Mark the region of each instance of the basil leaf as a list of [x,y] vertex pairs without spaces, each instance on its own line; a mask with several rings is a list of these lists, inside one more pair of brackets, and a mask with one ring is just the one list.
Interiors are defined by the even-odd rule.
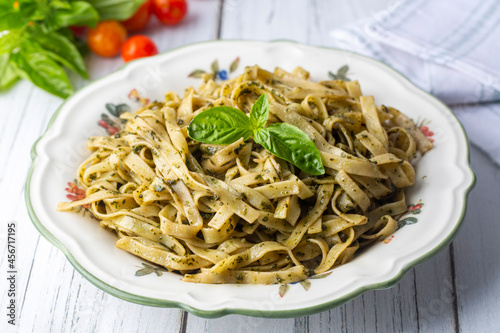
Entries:
[[89,50],[88,46],[86,42],[85,38],[83,38],[75,36],[69,28],[60,28],[57,32],[62,35],[71,42],[75,46],[82,57],[84,57],[88,54]]
[[46,7],[46,2],[44,3],[40,1],[32,0],[24,0],[19,2],[18,7],[20,13],[22,17],[30,21],[34,21],[43,20],[46,13],[44,13],[44,7]]
[[72,87],[66,74],[59,64],[58,64],[44,52],[32,44],[24,43],[22,48],[18,52],[11,55],[11,59],[15,64],[21,76],[25,77],[41,88],[57,96],[65,98],[69,96],[73,91]]
[[67,38],[61,34],[54,32],[49,33],[40,33],[35,35],[35,39],[45,50],[50,51],[50,55],[48,52],[47,54],[60,63],[87,79],[88,79],[88,75],[83,58],[75,45]]
[[250,114],[250,118],[254,127],[257,128],[263,128],[266,124],[268,120],[269,116],[269,102],[268,98],[266,94],[262,94],[253,105]]
[[0,3],[0,31],[15,29],[21,28],[23,26],[27,23],[23,18],[19,10],[14,9],[13,3]]
[[0,90],[8,89],[19,79],[19,75],[16,68],[10,61],[8,54],[0,54]]
[[25,33],[23,29],[14,29],[12,30],[8,30],[3,33],[0,37],[0,53],[10,53],[14,49],[20,45],[25,39],[29,37],[29,34]]
[[2,0],[4,1],[0,2],[0,8],[1,12],[0,13],[0,17],[1,17],[5,14],[4,12],[12,11],[16,10],[14,7],[15,0]]
[[71,6],[69,9],[60,9],[54,11],[54,15],[51,19],[56,27],[78,26],[88,26],[95,27],[100,18],[98,12],[92,5],[87,2],[83,1],[74,1],[70,2]]
[[130,18],[145,1],[146,0],[85,0],[89,3],[98,11],[101,20],[119,20],[121,21]]
[[67,1],[51,0],[50,4],[52,8],[59,9],[71,9],[71,3],[70,3]]
[[321,175],[325,173],[320,154],[318,150],[314,144],[306,134],[298,128],[292,125],[285,123],[276,123],[265,128],[254,131],[254,140],[276,156],[285,160],[293,164],[302,170],[312,175]]
[[249,117],[239,110],[234,108],[223,106],[211,108],[200,113],[192,120],[187,129],[189,137],[200,142],[211,144],[218,144],[225,145],[230,144],[243,137],[246,141],[252,134],[252,124]]

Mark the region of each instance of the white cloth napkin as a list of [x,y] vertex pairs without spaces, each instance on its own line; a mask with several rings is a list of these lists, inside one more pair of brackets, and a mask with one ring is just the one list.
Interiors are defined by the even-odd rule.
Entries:
[[496,163],[500,165],[500,0],[406,0],[396,2],[370,19],[332,32],[331,36],[338,47],[367,55],[385,62],[402,73],[418,86],[434,95],[450,106],[464,126],[471,141],[491,156]]

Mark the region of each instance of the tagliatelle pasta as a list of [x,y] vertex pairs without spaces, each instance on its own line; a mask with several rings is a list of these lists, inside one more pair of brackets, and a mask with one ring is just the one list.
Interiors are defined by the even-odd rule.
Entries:
[[[309,73],[300,67],[289,73],[277,67],[272,73],[255,66],[246,68],[244,74],[227,81],[215,82],[210,74],[205,74],[200,89],[187,88],[182,99],[173,92],[167,93],[163,102],[155,102],[133,113],[125,113],[120,116],[127,121],[122,131],[110,137],[90,137],[88,147],[93,153],[78,168],[78,182],[86,191],[86,199],[57,205],[58,210],[68,211],[85,204],[103,227],[114,230],[118,237],[116,246],[146,260],[183,275],[183,281],[207,283],[245,283],[264,284],[296,282],[346,263],[358,250],[385,238],[397,229],[397,218],[407,210],[404,189],[415,182],[415,173],[411,163],[433,146],[409,118],[394,108],[376,105],[373,96],[363,96],[358,81],[333,80],[317,82],[309,81]],[[262,93],[268,95],[270,112],[268,123],[285,122],[297,127],[309,136],[318,149],[326,172],[320,176],[310,176],[290,163],[276,157],[252,140],[240,140],[225,146],[205,144],[189,139],[186,128],[196,115],[214,106],[231,106],[248,114],[253,104]]]

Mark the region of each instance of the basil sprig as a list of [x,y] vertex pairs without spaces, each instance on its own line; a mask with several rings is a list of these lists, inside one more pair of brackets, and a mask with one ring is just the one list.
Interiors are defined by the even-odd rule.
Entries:
[[64,68],[71,70],[84,78],[88,79],[88,74],[82,54],[86,49],[85,44],[71,33],[69,26],[86,26],[95,27],[100,20],[109,19],[123,20],[129,18],[145,0],[75,0],[71,1],[53,0],[1,0],[0,5],[0,91],[8,89],[21,78],[25,78],[46,91],[58,96],[65,98],[73,93],[73,88]]
[[252,136],[255,142],[261,145],[274,155],[291,163],[307,173],[313,175],[320,175],[325,173],[320,154],[317,148],[307,135],[297,127],[287,123],[275,123],[265,128],[269,115],[269,101],[265,93],[253,105],[249,117],[238,109],[225,106],[214,107],[200,113],[192,120],[187,129],[189,137],[200,142],[210,144],[228,145],[242,138],[246,140]]

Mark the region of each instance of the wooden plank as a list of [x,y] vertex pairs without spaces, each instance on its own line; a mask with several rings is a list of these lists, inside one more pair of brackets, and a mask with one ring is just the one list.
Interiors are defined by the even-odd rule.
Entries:
[[315,45],[332,45],[333,41],[330,35],[331,31],[344,25],[350,24],[361,18],[365,17],[388,6],[390,0],[361,1],[343,0],[334,1],[326,0],[277,0],[273,1],[263,0],[242,1],[238,0],[225,0],[223,8],[223,20],[221,28],[221,39],[240,39],[263,40],[288,39]]
[[19,319],[21,331],[46,332],[79,332],[83,331],[96,332],[130,332],[134,331],[161,332],[177,332],[180,328],[180,311],[175,309],[152,308],[130,303],[113,297],[98,289],[76,272],[59,250],[48,243],[45,239],[41,238],[36,250],[34,263],[24,305]]
[[351,301],[340,307],[316,315],[310,316],[309,323],[309,331],[333,332],[390,332],[411,331],[416,327],[412,318],[416,318],[416,310],[414,298],[409,295],[414,288],[413,271],[410,271],[404,278],[400,284],[393,288],[388,290],[381,290],[368,292]]
[[266,332],[291,332],[294,328],[294,319],[271,319],[250,317],[239,315],[231,315],[215,319],[204,319],[190,314],[188,317],[186,331],[189,332],[242,332],[249,333],[253,332],[257,333]]
[[450,278],[450,269],[449,250],[445,251],[429,261],[409,271],[403,279],[400,284],[390,289],[367,292],[354,300],[338,308],[309,317],[309,331],[334,332],[398,332],[427,331],[440,331],[447,332],[455,330],[453,306],[452,295],[454,291]]
[[472,167],[476,172],[477,180],[475,188],[470,194],[468,209],[462,229],[453,243],[454,249],[454,259],[456,267],[456,275],[455,282],[457,293],[457,305],[459,326],[462,332],[498,332],[499,327],[497,320],[498,309],[500,308],[500,267],[498,263],[498,253],[500,253],[500,243],[497,238],[500,233],[500,220],[498,215],[500,194],[500,168],[494,165],[492,160],[473,146],[471,152]]
[[418,307],[417,326],[420,330],[427,331],[442,331],[446,332],[458,330],[458,324],[455,319],[455,310],[454,301],[455,287],[453,283],[453,263],[451,259],[451,248],[448,247],[435,257],[415,268],[415,281],[416,287],[415,292],[417,308]]
[[[5,222],[12,221],[16,222],[16,256],[17,272],[16,300],[18,319],[18,325],[21,320],[22,305],[25,301],[26,290],[28,285],[32,281],[32,265],[34,261],[34,257],[40,236],[29,221],[25,208],[24,197],[24,181],[31,163],[30,150],[33,143],[45,128],[50,115],[57,107],[61,103],[61,99],[50,95],[24,81],[12,88],[8,95],[0,96],[0,103],[8,121],[1,134],[0,153],[2,157],[0,184],[0,201],[4,207],[2,211]],[[6,303],[7,295],[3,292],[1,303],[3,307]],[[7,257],[2,254],[0,267],[5,267],[3,260]],[[10,94],[14,98],[7,98]],[[6,324],[2,320],[2,325]]]
[[278,0],[274,1],[262,0],[243,1],[233,0],[225,0],[222,13],[223,17],[221,28],[221,38],[226,39],[242,39],[261,40],[290,39],[300,41],[306,41],[307,37],[307,31],[305,28],[307,24],[308,14],[309,10],[308,1],[302,0]]

